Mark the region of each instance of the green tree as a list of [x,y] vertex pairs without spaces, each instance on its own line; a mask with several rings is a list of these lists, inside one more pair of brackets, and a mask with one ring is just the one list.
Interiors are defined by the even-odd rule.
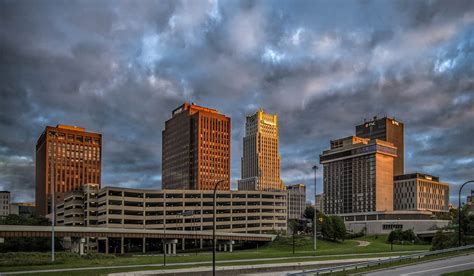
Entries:
[[304,216],[305,218],[311,220],[312,222],[314,218],[314,214],[315,210],[313,206],[307,206],[304,212]]
[[[20,237],[18,238],[6,238],[4,243],[0,244],[0,252],[38,251],[46,251],[50,250],[51,246],[51,238],[38,238]],[[52,224],[46,218],[37,216],[32,216],[26,217],[15,215],[10,215],[5,217],[0,218],[0,225],[37,225],[44,226]],[[56,247],[59,251],[61,248],[60,243],[56,242]]]
[[346,235],[346,230],[345,225],[341,217],[335,216],[324,216],[321,225],[321,230],[323,237],[329,240],[333,241],[344,240]]
[[457,236],[451,233],[447,233],[441,230],[438,230],[432,240],[432,246],[431,250],[439,250],[446,249],[448,248],[457,246],[457,240],[456,238]]
[[346,232],[346,228],[342,218],[338,216],[334,216],[332,219],[333,226],[334,230],[334,240],[340,240],[344,241],[345,240]]
[[401,235],[401,239],[404,241],[413,242],[413,243],[418,241],[418,238],[412,229],[408,229],[408,230],[403,231]]
[[403,240],[402,239],[402,230],[398,229],[394,230],[392,230],[389,235],[387,240],[388,240],[389,243],[392,243]]

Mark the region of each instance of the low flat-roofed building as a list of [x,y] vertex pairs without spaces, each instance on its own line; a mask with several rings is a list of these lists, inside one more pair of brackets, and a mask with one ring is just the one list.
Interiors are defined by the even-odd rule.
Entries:
[[431,232],[433,235],[437,230],[448,226],[450,220],[442,220],[436,219],[436,216],[430,211],[392,211],[388,212],[371,212],[361,213],[343,214],[337,215],[343,218],[347,230],[351,232],[357,232],[365,230],[366,234],[372,235],[375,234],[387,234],[396,229],[405,230],[411,229],[416,233],[422,233]]
[[425,210],[435,212],[448,212],[449,210],[448,206],[449,202],[449,184],[440,182],[438,177],[426,174],[418,173],[413,173],[409,174],[394,176],[394,210]]
[[[69,196],[70,200],[59,204],[57,210],[57,217],[58,225],[68,225],[81,221],[80,213],[83,221],[86,215],[89,220],[97,222],[97,227],[105,227],[180,230],[196,231],[213,229],[213,191],[207,190],[155,190],[133,189],[114,187],[106,187],[97,192],[96,205],[88,206],[83,199],[81,206],[80,195],[71,193]],[[216,227],[218,231],[241,233],[267,233],[277,231],[286,231],[287,223],[287,191],[272,192],[258,191],[217,191],[216,200]],[[67,212],[68,205],[70,210],[76,210],[80,211],[70,211],[71,216],[68,221]],[[88,192],[84,189],[83,198],[88,197]]]
[[33,215],[36,213],[35,204],[34,202],[18,202],[14,203],[11,203],[10,206],[10,214],[13,214],[26,217]]

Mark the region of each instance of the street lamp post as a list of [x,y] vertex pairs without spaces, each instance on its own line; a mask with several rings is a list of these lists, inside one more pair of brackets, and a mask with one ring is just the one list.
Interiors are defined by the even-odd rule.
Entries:
[[215,270],[216,266],[215,265],[216,243],[216,238],[215,234],[216,230],[216,193],[218,185],[224,181],[225,180],[220,180],[216,182],[214,187],[213,202],[213,276],[215,276],[216,275]]
[[462,189],[466,184],[470,183],[474,183],[474,180],[470,180],[462,184],[459,190],[458,201],[458,246],[461,246],[461,193]]
[[165,268],[166,264],[166,252],[167,248],[166,243],[166,191],[163,196],[164,202],[163,207],[164,205],[163,216],[163,237],[162,241],[163,247],[163,265]]
[[314,232],[313,230],[314,238],[314,251],[318,250],[317,249],[317,214],[316,197],[316,193],[317,183],[316,178],[318,167],[319,166],[315,165],[311,168],[314,170],[314,197],[315,201],[314,216],[313,221],[314,219]]
[[54,133],[52,136],[52,148],[50,152],[51,156],[51,164],[50,162],[51,170],[51,197],[52,195],[51,204],[51,218],[52,224],[51,241],[51,260],[54,264],[55,258],[55,166],[54,168],[55,155],[54,140],[56,135]]

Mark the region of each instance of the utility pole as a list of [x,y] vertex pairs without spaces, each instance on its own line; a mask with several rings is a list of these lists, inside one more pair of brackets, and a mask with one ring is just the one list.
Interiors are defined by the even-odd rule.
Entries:
[[316,199],[316,195],[317,181],[316,179],[318,167],[319,166],[315,165],[311,168],[314,170],[314,197],[315,201],[314,216],[313,221],[314,219],[314,232],[313,230],[314,238],[314,251],[318,250],[317,249],[317,212]]

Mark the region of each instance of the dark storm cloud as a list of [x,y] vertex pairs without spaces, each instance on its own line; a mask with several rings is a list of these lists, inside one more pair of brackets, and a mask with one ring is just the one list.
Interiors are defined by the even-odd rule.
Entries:
[[[282,177],[286,183],[307,183],[309,195],[313,193],[313,165],[318,163],[318,155],[329,146],[329,140],[354,134],[354,126],[373,116],[387,114],[403,121],[406,127],[406,170],[440,175],[443,180],[457,185],[472,176],[474,157],[472,140],[474,111],[473,81],[474,67],[474,10],[472,1],[313,1],[68,1],[52,0],[40,2],[2,0],[0,6],[0,188],[11,190],[16,200],[31,200],[34,196],[34,155],[36,139],[46,126],[61,123],[77,125],[104,134],[103,181],[105,185],[157,188],[161,185],[161,131],[172,109],[185,100],[216,108],[232,117],[232,180],[239,179],[244,117],[261,107],[279,115]],[[318,183],[320,192],[322,170],[318,170]]]

